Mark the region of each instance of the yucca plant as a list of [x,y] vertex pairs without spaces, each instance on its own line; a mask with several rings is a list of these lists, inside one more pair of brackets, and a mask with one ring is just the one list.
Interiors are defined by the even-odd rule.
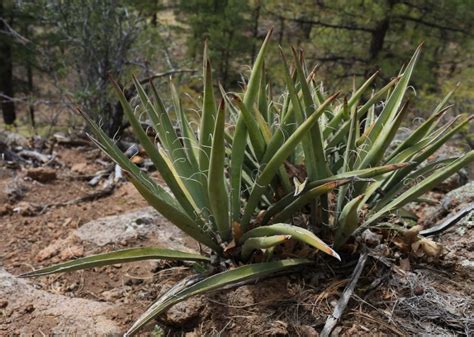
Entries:
[[[443,99],[429,118],[401,142],[394,144],[394,137],[408,111],[404,98],[420,49],[398,76],[380,90],[368,94],[376,73],[344,99],[338,99],[339,94],[327,95],[322,85],[316,82],[316,70],[308,72],[302,54],[293,50],[293,70],[281,53],[286,86],[283,96],[274,97],[264,69],[264,59],[270,39],[269,32],[262,46],[242,93],[229,93],[220,88],[221,100],[216,102],[212,81],[211,67],[205,47],[203,71],[204,88],[199,130],[192,129],[176,88],[171,84],[172,109],[168,109],[151,82],[148,91],[134,78],[140,104],[133,108],[117,84],[116,90],[134,132],[168,187],[169,192],[134,165],[87,115],[83,114],[92,131],[96,144],[124,169],[128,178],[147,201],[171,222],[208,249],[203,254],[179,252],[156,247],[128,249],[79,259],[24,274],[29,277],[105,265],[149,259],[183,260],[199,263],[204,271],[184,280],[163,295],[139,318],[125,335],[133,335],[145,324],[175,304],[192,296],[311,263],[315,260],[302,255],[289,244],[284,251],[278,247],[291,239],[340,259],[335,250],[364,228],[379,226],[379,221],[418,197],[474,159],[473,150],[464,156],[426,164],[426,160],[472,118],[460,117],[438,128],[451,93]],[[151,126],[157,135],[150,139],[142,124]],[[315,235],[321,234],[331,246]],[[174,128],[175,121],[179,126],[179,133]]]

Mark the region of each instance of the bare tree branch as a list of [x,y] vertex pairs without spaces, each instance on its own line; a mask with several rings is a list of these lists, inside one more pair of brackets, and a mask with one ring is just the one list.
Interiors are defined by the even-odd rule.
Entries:
[[441,30],[445,30],[455,32],[462,33],[471,37],[472,33],[463,29],[450,26],[444,26],[437,23],[426,21],[420,18],[417,18],[406,15],[399,15],[392,18],[397,19],[399,19],[407,21],[409,21],[417,23],[424,25],[428,27],[436,28]]
[[361,31],[370,33],[374,32],[372,28],[364,27],[355,25],[341,24],[335,24],[331,23],[323,22],[319,20],[314,20],[299,18],[293,18],[284,16],[276,13],[272,11],[266,10],[269,14],[274,16],[280,19],[295,22],[302,24],[309,24],[317,26],[332,28],[337,29],[341,29],[355,31]]
[[144,79],[140,80],[140,84],[144,84],[148,82],[157,78],[164,77],[172,75],[179,73],[194,73],[198,70],[192,69],[174,69],[164,72],[155,74]]

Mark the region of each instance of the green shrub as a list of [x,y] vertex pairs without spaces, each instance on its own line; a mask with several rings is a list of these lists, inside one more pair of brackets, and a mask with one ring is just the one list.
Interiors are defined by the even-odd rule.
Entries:
[[[394,138],[407,111],[407,103],[403,103],[410,77],[420,52],[419,47],[401,74],[381,89],[370,94],[366,103],[362,102],[362,96],[367,94],[376,73],[346,98],[338,100],[338,94],[328,95],[315,83],[314,72],[308,72],[302,56],[293,50],[294,71],[290,70],[282,52],[282,62],[286,79],[286,91],[280,100],[273,97],[264,71],[264,57],[269,43],[270,33],[262,46],[249,79],[242,93],[227,93],[221,88],[222,99],[218,104],[214,96],[210,63],[204,52],[204,89],[199,131],[190,128],[177,88],[171,87],[174,114],[180,130],[178,134],[161,98],[151,83],[151,98],[138,81],[134,81],[141,103],[136,110],[128,103],[120,88],[116,85],[117,92],[132,128],[171,192],[167,191],[131,162],[88,116],[84,115],[93,132],[97,145],[125,170],[128,178],[147,201],[170,221],[194,239],[209,248],[208,255],[191,254],[153,247],[129,249],[75,260],[29,273],[22,276],[35,276],[96,266],[148,259],[165,259],[193,261],[209,266],[205,271],[179,283],[155,302],[136,322],[127,334],[135,334],[143,325],[175,304],[191,296],[313,262],[307,258],[287,258],[274,248],[288,240],[295,240],[340,259],[335,250],[364,228],[379,226],[379,221],[418,197],[474,159],[474,150],[463,156],[426,164],[427,159],[472,118],[462,117],[438,127],[451,93],[437,106],[430,117],[399,143],[394,143]],[[137,116],[145,116],[156,132],[156,142],[148,137]],[[315,231],[331,242],[331,246],[316,236]],[[232,261],[233,268],[226,269],[223,260]],[[264,256],[255,257],[255,251],[265,251]]]

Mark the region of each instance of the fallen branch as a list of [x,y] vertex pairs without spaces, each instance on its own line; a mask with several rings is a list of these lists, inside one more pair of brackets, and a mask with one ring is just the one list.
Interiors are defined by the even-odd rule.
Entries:
[[112,194],[114,190],[115,186],[114,184],[109,184],[111,185],[108,185],[104,188],[98,191],[93,192],[82,197],[77,198],[67,202],[63,205],[69,205],[78,204],[84,202],[94,201],[101,198],[106,197]]
[[31,159],[38,161],[42,163],[46,163],[50,161],[50,158],[47,156],[38,152],[30,150],[22,150],[16,154],[21,157]]
[[352,295],[367,261],[368,253],[364,251],[360,256],[357,264],[355,268],[351,277],[351,281],[347,287],[344,290],[341,297],[337,303],[332,314],[327,319],[324,327],[320,334],[321,337],[328,337],[335,327],[342,316],[347,305]]
[[194,73],[197,71],[193,69],[174,69],[164,72],[155,74],[151,76],[144,79],[140,80],[140,84],[145,84],[157,78],[174,75],[174,74],[181,73]]
[[24,159],[19,156],[13,151],[10,148],[5,142],[1,141],[0,142],[0,159],[3,160],[13,162],[25,161],[25,159]]
[[115,164],[114,173],[114,177],[113,182],[116,183],[120,181],[123,177],[122,168],[117,164]]
[[102,178],[111,174],[114,170],[114,164],[110,164],[106,169],[96,172],[93,176],[89,181],[88,184],[93,187],[94,187],[99,183]]

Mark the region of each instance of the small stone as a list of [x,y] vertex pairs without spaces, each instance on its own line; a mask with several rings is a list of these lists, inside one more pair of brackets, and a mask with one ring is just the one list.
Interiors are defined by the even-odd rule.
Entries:
[[114,288],[110,290],[102,292],[101,294],[104,300],[108,302],[113,302],[118,299],[125,296],[126,293],[131,290],[131,288],[127,286],[124,287]]
[[30,169],[26,172],[26,176],[32,179],[42,183],[47,183],[57,179],[56,173],[57,172],[52,169],[43,167],[37,167],[39,168],[34,168]]
[[420,286],[416,286],[414,289],[414,294],[417,296],[419,296],[423,294],[424,293],[424,289]]
[[12,209],[10,205],[4,205],[0,206],[0,216],[2,216],[7,215],[11,213]]
[[380,244],[382,240],[382,235],[377,234],[372,231],[368,229],[367,229],[361,234],[361,238],[363,242],[372,247],[374,247]]
[[83,162],[81,163],[77,163],[73,165],[72,164],[71,171],[79,173],[83,173],[85,172],[87,167],[87,163]]
[[200,315],[204,303],[201,297],[193,297],[185,301],[179,303],[170,308],[167,312],[165,316],[165,320],[168,324],[176,326],[180,326],[184,325]]
[[143,283],[143,279],[140,279],[134,278],[132,279],[128,279],[125,283],[125,285],[129,286],[142,284]]
[[75,282],[71,284],[66,287],[66,291],[73,291],[79,288],[80,285],[79,282]]
[[28,305],[22,310],[26,313],[30,313],[34,311],[35,309],[35,307],[31,304]]
[[4,192],[6,195],[8,200],[12,203],[18,201],[20,201],[25,195],[27,191],[28,193],[28,188],[19,180],[15,180],[10,183],[4,188]]
[[51,245],[41,250],[36,256],[36,260],[37,262],[41,262],[58,254],[59,252],[59,247],[56,245]]
[[4,299],[1,299],[0,302],[0,309],[3,309],[7,307],[8,305],[8,301]]
[[76,257],[80,257],[84,255],[84,249],[82,246],[74,245],[75,246],[68,247],[64,250],[61,252],[60,257],[63,260],[68,260]]
[[8,146],[11,147],[19,147],[26,148],[30,146],[30,143],[27,138],[17,133],[2,130],[2,132],[0,136],[2,141]]
[[19,214],[23,216],[34,216],[38,214],[42,207],[36,204],[31,203],[27,202],[18,202],[13,209],[14,212]]
[[462,268],[468,275],[474,273],[474,261],[472,261],[465,259],[460,262],[460,264]]

